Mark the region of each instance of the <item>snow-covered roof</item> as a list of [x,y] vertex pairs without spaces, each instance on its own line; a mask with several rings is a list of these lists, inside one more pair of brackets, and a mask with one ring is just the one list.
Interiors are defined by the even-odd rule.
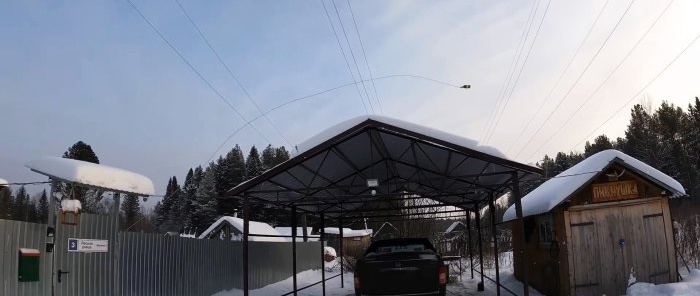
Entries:
[[[281,235],[291,236],[292,234],[292,227],[275,227],[274,229]],[[310,241],[318,241],[321,235],[317,234],[312,234],[312,227],[306,227],[307,229],[307,240]],[[297,237],[296,241],[299,242],[303,241],[303,227],[297,227]],[[293,238],[289,237],[284,240],[291,242]]]
[[77,160],[64,158],[47,156],[30,161],[25,165],[31,170],[58,180],[94,187],[111,191],[141,195],[147,196],[154,195],[155,191],[153,182],[149,178],[139,174],[125,170],[104,165]]
[[[219,226],[224,223],[228,223],[242,233],[244,221],[241,218],[226,216],[221,217],[203,232],[198,238],[201,239],[207,238],[211,233],[219,229]],[[281,234],[268,224],[261,222],[253,221],[249,221],[249,234],[272,235],[279,235]],[[285,238],[279,237],[267,237],[249,236],[249,241],[283,242],[286,242]]]
[[462,225],[465,229],[466,227],[466,225],[460,221],[455,221],[446,229],[445,233],[449,233],[453,231],[458,227],[456,226]]
[[401,120],[384,116],[374,115],[363,115],[347,120],[330,127],[326,129],[296,146],[297,151],[293,151],[293,155],[300,154],[334,137],[350,128],[359,124],[367,120],[372,120],[383,123],[428,136],[444,141],[449,142],[487,154],[497,157],[506,159],[505,155],[497,149],[492,147],[479,145],[478,141],[449,133],[432,128]]
[[0,178],[0,187],[7,186],[8,186],[9,182],[7,180]]
[[[368,236],[372,234],[373,230],[371,229],[353,230],[349,228],[343,228],[343,237],[357,237]],[[327,227],[323,229],[326,234],[335,234],[339,236],[340,232],[339,228],[335,227]]]
[[[613,162],[616,161],[663,187],[671,190],[672,197],[685,195],[685,191],[682,185],[678,181],[643,162],[621,152],[616,150],[606,150],[595,154],[585,159],[577,164],[545,182],[528,194],[522,198],[523,217],[541,214],[549,211],[564,201],[582,187],[595,178]],[[503,217],[503,221],[508,221],[516,219],[515,206],[513,205],[506,210]]]

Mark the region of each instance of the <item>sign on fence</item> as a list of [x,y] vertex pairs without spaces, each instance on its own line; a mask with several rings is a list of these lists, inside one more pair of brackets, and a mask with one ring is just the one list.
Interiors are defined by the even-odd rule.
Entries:
[[83,252],[87,253],[96,252],[108,252],[108,248],[109,240],[88,239],[84,239],[70,238],[68,240],[68,249],[67,247],[68,252]]

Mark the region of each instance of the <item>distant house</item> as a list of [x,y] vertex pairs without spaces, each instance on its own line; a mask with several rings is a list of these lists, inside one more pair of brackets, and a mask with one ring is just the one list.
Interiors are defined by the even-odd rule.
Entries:
[[[373,233],[373,229],[354,230],[347,228],[343,228],[343,255],[358,258],[364,254],[364,252],[371,242],[371,237]],[[340,251],[340,230],[336,227],[324,227],[324,232],[328,238],[328,245]]]
[[377,231],[373,233],[371,237],[373,241],[379,240],[386,239],[398,238],[400,235],[399,231],[392,223],[388,222],[384,222],[378,229]]
[[[545,295],[618,295],[625,294],[631,272],[638,281],[659,284],[677,281],[677,267],[669,205],[669,199],[685,195],[683,186],[671,177],[642,162],[616,150],[606,150],[593,155],[545,182],[522,198],[522,209],[523,223],[512,223],[513,238],[514,273],[517,278],[522,280],[527,272],[528,283]],[[504,214],[503,221],[516,220],[515,206],[511,206]]]
[[467,228],[463,222],[459,221],[455,221],[442,233],[437,237],[437,247],[441,254],[446,255],[458,255],[465,254],[461,251],[466,247],[467,240],[466,236]]
[[[290,237],[284,239],[291,242],[292,240],[291,235],[292,237],[292,227],[277,227],[273,228],[281,235],[290,236]],[[312,242],[319,241],[321,235],[317,234],[312,234],[313,227],[307,227],[307,241]],[[304,242],[303,235],[303,227],[297,227],[297,231],[296,235],[297,237],[296,242]]]
[[[235,217],[223,216],[216,221],[212,225],[199,235],[198,239],[217,239],[226,240],[241,241],[243,236],[243,219]],[[280,242],[292,241],[282,237],[254,236],[257,235],[263,235],[278,236],[281,234],[268,224],[261,222],[253,221],[249,221],[249,241]]]

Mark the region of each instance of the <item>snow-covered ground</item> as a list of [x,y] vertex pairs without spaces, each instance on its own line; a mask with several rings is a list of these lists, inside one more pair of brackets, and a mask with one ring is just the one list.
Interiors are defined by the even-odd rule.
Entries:
[[[333,278],[326,283],[326,295],[331,296],[341,296],[354,295],[353,278],[351,273],[344,274],[344,288],[340,288],[340,277]],[[279,282],[257,289],[250,291],[250,295],[257,296],[269,296],[282,295],[292,291],[292,279],[291,277],[283,281]],[[303,287],[310,284],[315,283],[321,280],[321,269],[316,270],[310,270],[302,272],[297,275],[297,283],[298,287]],[[305,289],[297,294],[301,296],[309,296],[322,295],[322,288],[319,283],[318,285]],[[238,296],[243,295],[243,291],[238,289],[226,291],[222,291],[211,296]],[[337,272],[327,272],[325,277],[330,277],[340,274]]]
[[688,274],[682,275],[684,280],[682,282],[666,284],[656,285],[648,283],[638,282],[635,283],[636,279],[631,275],[630,280],[631,285],[627,290],[627,296],[696,296],[700,295],[700,270],[694,269]]

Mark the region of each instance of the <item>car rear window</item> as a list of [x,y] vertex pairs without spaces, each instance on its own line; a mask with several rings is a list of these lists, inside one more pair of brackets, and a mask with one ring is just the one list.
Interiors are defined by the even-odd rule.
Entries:
[[373,255],[393,253],[408,252],[421,252],[430,251],[435,252],[432,246],[420,241],[416,242],[417,241],[396,241],[394,242],[379,242],[370,246],[370,247],[367,251],[367,255]]

